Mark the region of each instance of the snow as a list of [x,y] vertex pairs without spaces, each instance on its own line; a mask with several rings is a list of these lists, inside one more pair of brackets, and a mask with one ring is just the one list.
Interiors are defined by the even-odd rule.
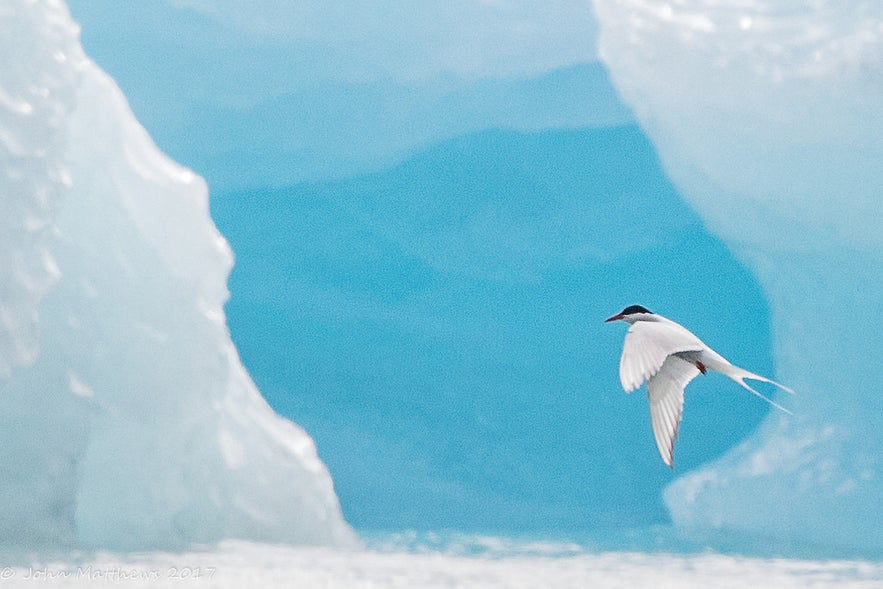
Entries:
[[[494,538],[476,538],[487,547],[481,554],[462,554],[455,545],[444,551],[421,552],[400,546],[357,550],[344,550],[314,547],[297,547],[229,541],[212,550],[177,553],[156,552],[125,555],[104,553],[68,560],[36,560],[0,570],[4,582],[39,582],[41,586],[58,587],[81,586],[84,582],[121,587],[269,587],[424,589],[461,588],[478,589],[533,589],[544,586],[559,589],[591,587],[728,588],[757,587],[806,589],[811,587],[872,588],[883,579],[883,565],[861,561],[823,561],[756,558],[710,554],[681,555],[665,553],[603,552],[595,553],[568,546],[514,544]],[[548,554],[559,548],[564,554]]]
[[883,445],[883,413],[880,409],[883,344],[877,317],[883,288],[883,209],[880,205],[883,147],[883,20],[877,2],[711,1],[595,0],[601,30],[601,52],[618,87],[658,149],[667,172],[712,230],[720,235],[761,281],[771,308],[777,379],[798,391],[791,401],[794,418],[771,413],[754,435],[716,461],[675,481],[664,496],[673,520],[685,530],[732,530],[880,553],[883,548],[878,522],[883,520],[880,450]]
[[207,189],[202,179],[163,156],[133,116],[114,82],[86,58],[78,42],[78,30],[63,3],[16,0],[0,7],[0,53],[6,56],[0,70],[0,192],[4,214],[0,218],[0,272],[0,448],[0,539],[21,546],[72,546],[123,549],[181,547],[230,537],[265,541],[352,545],[356,538],[342,516],[330,477],[305,431],[271,411],[244,370],[227,330],[223,309],[233,255],[209,217]]

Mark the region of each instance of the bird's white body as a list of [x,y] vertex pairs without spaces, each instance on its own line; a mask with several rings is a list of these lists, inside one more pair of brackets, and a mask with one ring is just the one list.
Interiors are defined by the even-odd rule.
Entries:
[[[638,388],[646,381],[653,431],[657,446],[664,462],[669,466],[673,466],[673,449],[682,415],[684,399],[684,388],[699,374],[711,370],[724,374],[754,394],[762,398],[783,411],[789,412],[745,383],[746,378],[768,382],[790,392],[794,391],[769,379],[733,365],[683,326],[662,316],[634,306],[607,320],[622,320],[631,324],[626,336],[620,364],[620,379],[624,390],[628,393]],[[636,308],[642,312],[629,311]]]

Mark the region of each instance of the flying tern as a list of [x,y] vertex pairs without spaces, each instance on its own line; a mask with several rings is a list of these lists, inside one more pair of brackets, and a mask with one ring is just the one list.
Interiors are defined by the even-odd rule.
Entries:
[[621,320],[631,324],[626,335],[620,363],[620,380],[625,391],[629,393],[638,388],[646,381],[652,427],[656,443],[663,461],[672,469],[674,444],[682,416],[685,387],[699,374],[711,370],[724,374],[755,395],[765,400],[775,407],[787,413],[792,413],[746,384],[745,379],[752,379],[770,383],[790,393],[791,389],[772,380],[733,365],[683,326],[639,305],[633,305],[608,318],[606,322]]

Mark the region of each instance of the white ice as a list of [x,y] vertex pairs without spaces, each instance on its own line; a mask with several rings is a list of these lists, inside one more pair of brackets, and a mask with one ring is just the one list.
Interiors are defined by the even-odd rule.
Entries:
[[114,82],[85,57],[78,40],[78,29],[61,1],[6,0],[0,11],[0,318],[0,543],[42,546],[95,546],[121,549],[178,547],[225,538],[324,544],[352,544],[355,538],[342,516],[330,477],[309,438],[298,426],[276,415],[264,401],[242,366],[227,330],[223,310],[232,254],[209,217],[207,189],[202,179],[163,156],[137,122]]
[[870,589],[883,581],[883,564],[860,561],[824,561],[753,558],[715,554],[682,555],[663,553],[608,552],[590,553],[568,544],[519,544],[500,538],[477,538],[487,550],[480,554],[461,554],[455,545],[446,550],[424,552],[386,547],[368,550],[343,550],[234,542],[225,542],[216,549],[177,554],[160,552],[124,555],[107,553],[69,560],[35,560],[0,569],[1,582],[16,582],[22,586],[79,587],[89,583],[102,586],[159,589],[165,587],[293,587],[335,589],[453,589],[533,589],[544,588],[631,587],[725,589],[760,587],[773,589],[827,587]]
[[601,52],[618,87],[657,147],[667,171],[697,211],[761,280],[771,307],[778,380],[795,389],[792,418],[773,411],[755,435],[717,461],[676,481],[666,490],[665,499],[676,524],[698,530],[737,530],[764,536],[798,539],[810,545],[849,547],[878,554],[883,550],[883,483],[880,478],[883,441],[883,339],[880,320],[883,286],[883,14],[877,1],[721,0],[594,0],[601,27]]

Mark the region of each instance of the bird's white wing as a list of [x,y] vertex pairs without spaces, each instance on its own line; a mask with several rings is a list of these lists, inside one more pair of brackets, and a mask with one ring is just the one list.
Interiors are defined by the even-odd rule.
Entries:
[[625,391],[630,392],[636,389],[659,372],[667,358],[673,354],[687,352],[699,352],[706,348],[705,344],[689,331],[674,322],[640,321],[632,325],[626,335],[620,365],[620,380]]
[[694,364],[677,356],[668,356],[658,371],[647,381],[647,387],[652,427],[656,443],[663,461],[669,466],[673,468],[673,454],[674,442],[677,437],[683,409],[684,399],[684,389],[690,381],[698,375],[700,371]]

